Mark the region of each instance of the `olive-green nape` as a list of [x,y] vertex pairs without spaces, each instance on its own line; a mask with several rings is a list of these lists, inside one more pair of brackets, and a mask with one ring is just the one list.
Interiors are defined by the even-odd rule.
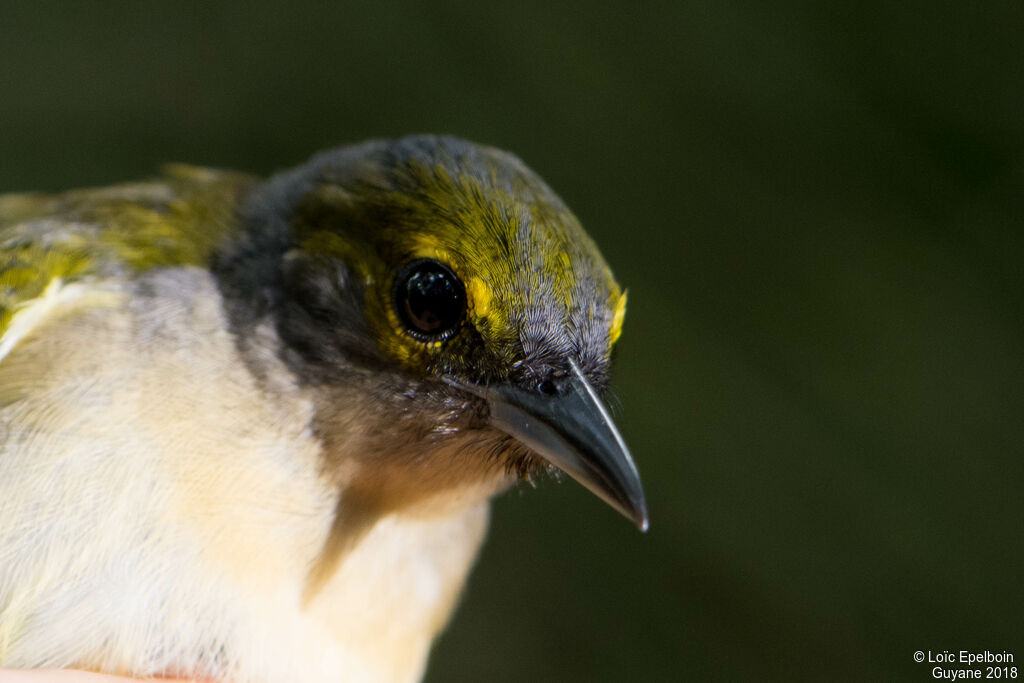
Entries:
[[47,195],[37,194],[0,195],[0,337],[4,334],[15,312],[43,294],[55,279],[67,283],[144,271],[155,267],[179,265],[206,265],[219,242],[238,229],[235,214],[240,195],[256,182],[250,176],[181,165],[168,166],[159,180]]

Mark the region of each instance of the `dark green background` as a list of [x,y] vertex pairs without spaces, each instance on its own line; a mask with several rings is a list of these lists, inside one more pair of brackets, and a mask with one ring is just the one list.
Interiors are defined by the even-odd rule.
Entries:
[[142,177],[170,159],[265,172],[296,163],[318,148],[375,136],[447,131],[514,150],[548,180],[588,226],[631,296],[616,374],[620,421],[647,485],[653,528],[643,536],[571,482],[512,492],[496,504],[492,534],[452,625],[435,650],[427,681],[647,681],[810,678],[931,680],[929,665],[912,662],[914,650],[1006,649],[1023,658],[1024,386],[1024,2],[845,3],[721,1],[555,7],[552,2],[461,3],[29,3],[0,10],[0,190],[61,189]]

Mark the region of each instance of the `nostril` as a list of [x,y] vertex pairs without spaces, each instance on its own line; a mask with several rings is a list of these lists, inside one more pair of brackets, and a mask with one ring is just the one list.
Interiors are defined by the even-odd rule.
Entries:
[[538,390],[542,393],[546,395],[553,396],[558,394],[558,389],[557,385],[553,382],[549,380],[543,380],[538,386]]

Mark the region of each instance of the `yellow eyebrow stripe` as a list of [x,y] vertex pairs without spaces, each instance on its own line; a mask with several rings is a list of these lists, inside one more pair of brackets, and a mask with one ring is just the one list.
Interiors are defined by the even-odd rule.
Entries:
[[613,344],[618,340],[621,335],[627,303],[627,291],[623,291],[615,303],[610,333],[610,343]]

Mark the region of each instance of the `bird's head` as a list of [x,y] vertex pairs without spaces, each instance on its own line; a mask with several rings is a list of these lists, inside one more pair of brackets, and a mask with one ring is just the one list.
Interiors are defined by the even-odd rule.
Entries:
[[[501,481],[508,472],[524,477],[550,463],[568,473],[643,528],[648,524],[644,497],[632,459],[597,393],[605,387],[612,348],[621,330],[627,300],[595,245],[570,211],[537,175],[508,153],[449,137],[416,136],[393,141],[376,141],[321,154],[299,168],[275,177],[252,194],[243,210],[249,240],[230,261],[235,290],[260,291],[286,349],[290,367],[320,394],[314,428],[337,460],[332,466],[370,487],[387,488],[408,499],[409,487],[447,489],[459,482]],[[359,463],[364,473],[352,475],[353,461]]]

